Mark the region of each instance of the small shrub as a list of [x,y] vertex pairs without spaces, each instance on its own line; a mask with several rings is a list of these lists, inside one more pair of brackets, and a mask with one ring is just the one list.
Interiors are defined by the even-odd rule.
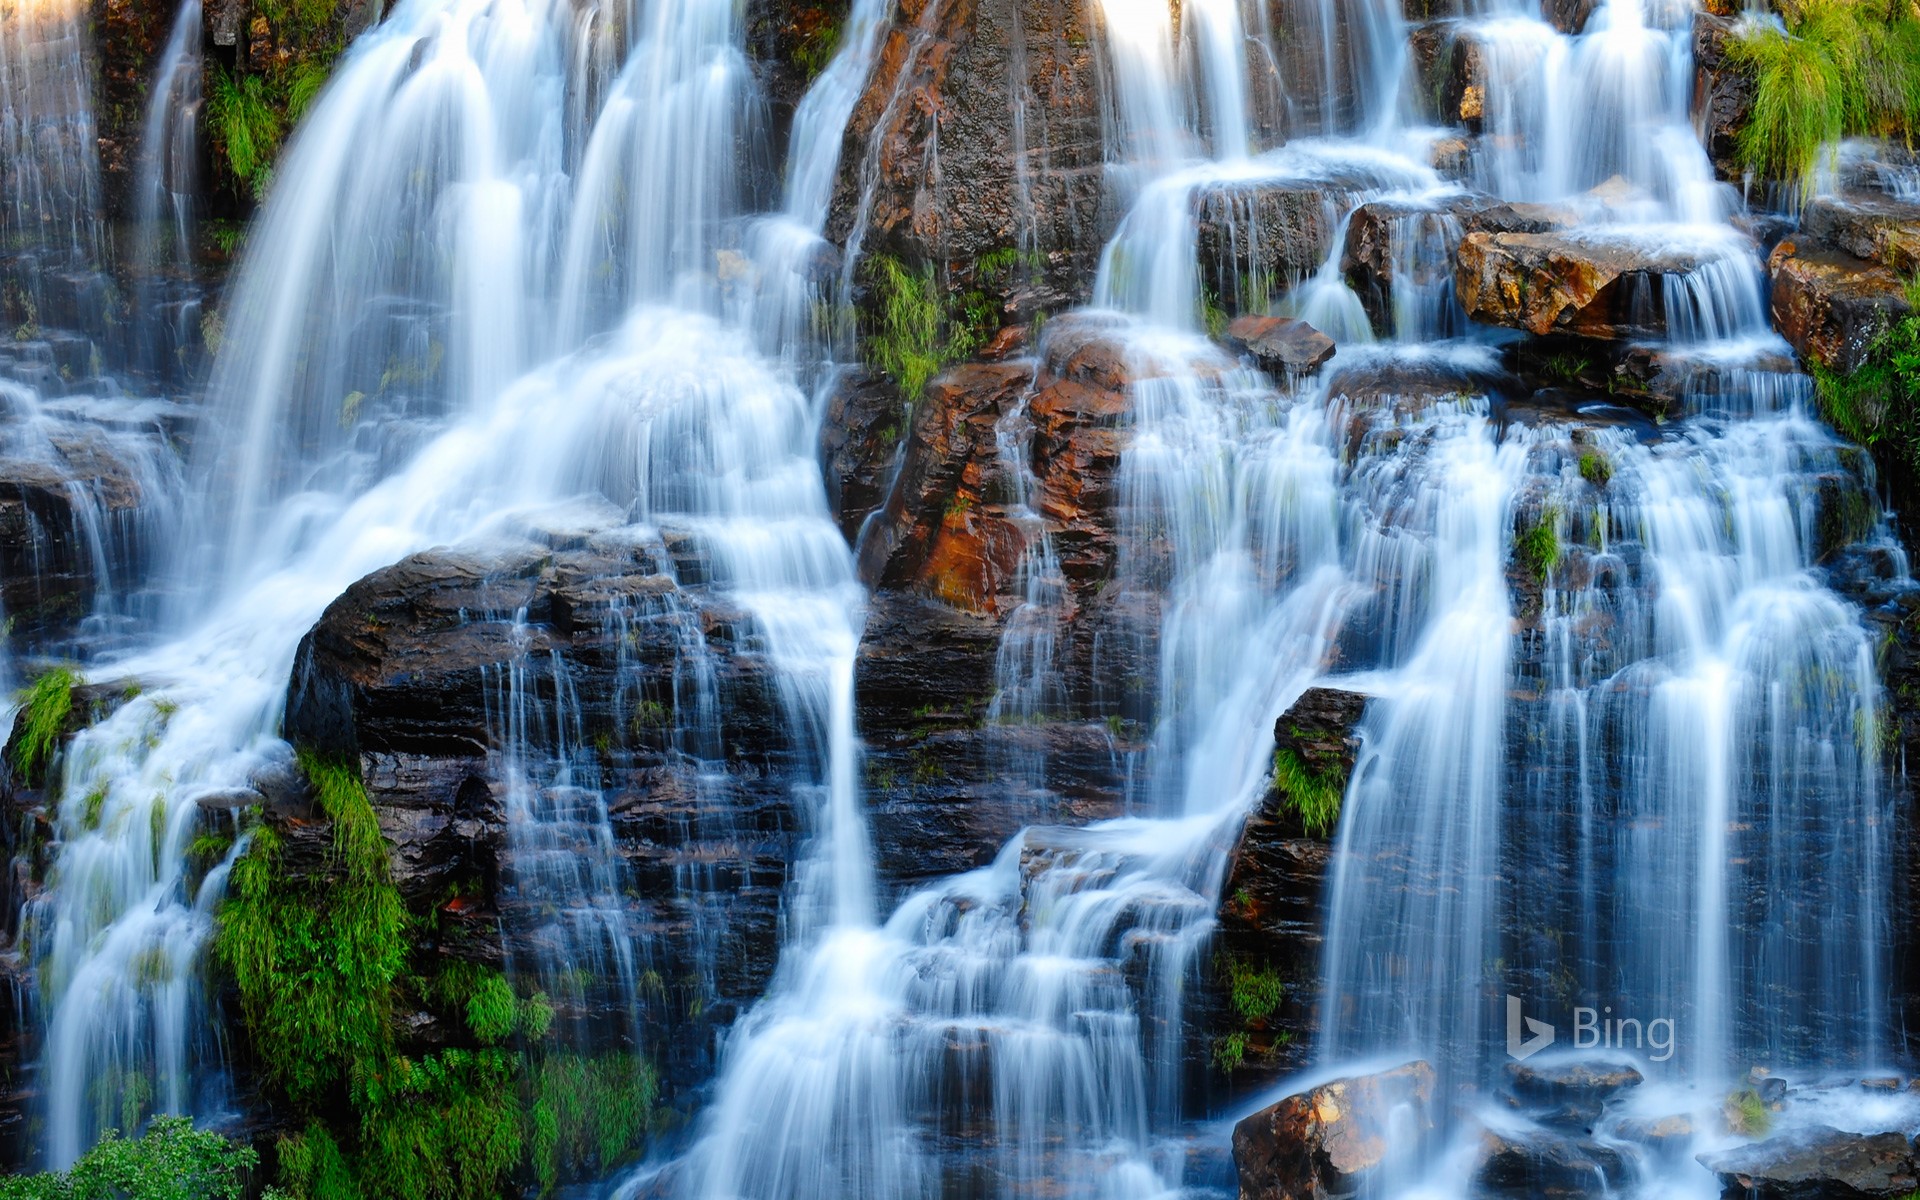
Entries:
[[255,1151],[212,1132],[195,1130],[187,1118],[156,1117],[144,1135],[128,1141],[113,1129],[68,1171],[0,1178],[0,1200],[165,1200],[242,1200],[247,1176],[258,1159]]

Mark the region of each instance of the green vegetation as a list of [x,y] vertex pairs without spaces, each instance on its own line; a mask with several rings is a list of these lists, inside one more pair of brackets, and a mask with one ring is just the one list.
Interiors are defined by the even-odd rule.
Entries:
[[267,79],[263,75],[234,76],[214,62],[208,80],[207,116],[214,143],[221,149],[234,176],[257,194],[263,191],[285,130],[285,106],[269,94]]
[[1540,583],[1545,583],[1562,557],[1562,548],[1557,530],[1559,514],[1557,509],[1549,507],[1542,512],[1537,520],[1522,530],[1515,542],[1515,553],[1522,566]]
[[1316,837],[1325,836],[1337,824],[1346,782],[1343,772],[1337,770],[1318,772],[1292,747],[1279,747],[1274,754],[1273,785],[1285,800],[1289,809],[1301,819],[1308,834]]
[[[517,1191],[512,1179],[535,1179],[546,1193],[568,1172],[609,1170],[638,1150],[649,1126],[658,1085],[649,1065],[632,1054],[587,1058],[543,1049],[554,1013],[544,994],[520,998],[503,975],[472,962],[448,962],[424,980],[409,969],[416,926],[389,875],[387,846],[355,766],[302,751],[298,758],[332,830],[325,873],[309,879],[289,875],[280,839],[270,827],[258,827],[233,870],[216,940],[217,959],[231,972],[261,1069],[306,1126],[278,1143],[279,1176],[289,1200],[482,1200]],[[395,1045],[394,1014],[424,1005],[462,1023],[474,1043],[411,1056]]]
[[73,707],[73,691],[81,679],[66,667],[57,667],[42,673],[16,697],[22,706],[21,735],[14,751],[12,764],[29,786],[44,782],[47,769],[55,755]]
[[319,94],[346,43],[334,0],[255,0],[252,8],[257,20],[264,20],[279,53],[268,56],[259,72],[236,75],[213,63],[207,81],[207,125],[216,158],[242,187],[256,195],[264,193],[283,140]]
[[869,334],[868,359],[897,382],[910,405],[921,397],[927,383],[945,367],[973,355],[997,330],[1001,312],[990,291],[1003,292],[1022,276],[1037,273],[1043,260],[1035,253],[1007,248],[983,256],[974,266],[971,289],[957,292],[943,287],[932,263],[913,268],[886,254],[871,255],[865,265],[876,302],[875,323]]
[[284,879],[278,837],[266,826],[255,831],[250,849],[233,867],[215,949],[236,981],[246,1022],[257,1046],[271,1047],[261,1066],[295,1103],[316,1104],[355,1069],[384,1058],[390,1050],[389,1022],[393,984],[405,964],[407,918],[397,891],[389,881],[385,845],[369,802],[352,767],[302,752],[300,764],[316,788],[319,803],[333,825],[332,881],[292,886]]
[[631,1056],[615,1054],[592,1057],[564,1053],[545,1056],[530,1072],[528,1147],[535,1175],[543,1194],[551,1191],[564,1170],[577,1174],[605,1170],[623,1160],[642,1141],[648,1129],[657,1092],[657,1078],[649,1066]]
[[1722,1109],[1730,1131],[1735,1133],[1757,1138],[1765,1136],[1771,1126],[1772,1112],[1756,1091],[1750,1088],[1736,1090],[1728,1096]]
[[258,1157],[250,1147],[238,1145],[215,1133],[194,1130],[190,1121],[180,1117],[157,1117],[142,1137],[130,1141],[112,1130],[68,1171],[0,1177],[0,1200],[232,1200],[240,1200],[246,1193],[246,1180]]
[[1738,135],[1738,152],[1748,169],[1765,178],[1782,181],[1807,191],[1823,148],[1846,136],[1865,135],[1910,138],[1920,126],[1920,22],[1907,0],[1800,0],[1787,6],[1786,31],[1754,22],[1727,46],[1729,62],[1753,78],[1755,91],[1752,114]]
[[1583,450],[1578,457],[1578,470],[1581,477],[1590,484],[1596,487],[1605,487],[1611,479],[1612,468],[1609,460],[1601,453],[1591,450]]
[[[1255,1033],[1264,1030],[1277,1014],[1285,996],[1286,988],[1277,971],[1267,966],[1256,966],[1239,956],[1224,954],[1215,959],[1216,972],[1225,976],[1229,1005],[1240,1026],[1215,1040],[1211,1051],[1214,1065],[1225,1074],[1231,1074],[1244,1064]],[[1292,1037],[1282,1030],[1269,1040],[1274,1047],[1287,1044]]]
[[792,60],[809,82],[816,78],[831,62],[841,40],[846,12],[843,4],[829,7],[797,7],[792,16],[793,45]]
[[1908,284],[1907,299],[1914,310],[1885,328],[1868,346],[1862,367],[1850,374],[1836,372],[1815,361],[1810,364],[1822,410],[1839,433],[1856,443],[1888,451],[1910,470],[1920,470],[1920,366],[1920,278]]

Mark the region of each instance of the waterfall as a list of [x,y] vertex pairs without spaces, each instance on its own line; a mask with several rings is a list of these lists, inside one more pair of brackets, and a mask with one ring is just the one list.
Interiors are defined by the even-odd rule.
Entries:
[[181,359],[196,334],[202,305],[193,290],[194,250],[193,246],[203,81],[200,54],[202,7],[200,0],[187,0],[181,6],[154,74],[140,145],[135,190],[136,242],[132,261],[141,292],[137,307],[142,319],[137,354],[144,369],[162,377],[185,375]]
[[[1522,335],[1473,324],[1453,269],[1480,209],[1432,163],[1399,0],[1102,0],[1093,8],[1111,225],[1085,307],[1032,332],[990,434],[1018,552],[981,731],[1011,837],[978,869],[897,888],[878,861],[854,686],[869,597],[829,506],[817,454],[862,246],[826,243],[847,131],[897,38],[931,38],[933,15],[857,0],[779,147],[736,0],[402,0],[349,48],[287,144],[227,295],[225,333],[184,451],[168,404],[119,400],[98,368],[76,387],[36,328],[0,354],[0,460],[65,497],[33,539],[86,566],[86,618],[10,641],[79,660],[85,721],[49,775],[46,885],[23,899],[19,948],[32,977],[41,1158],[56,1167],[159,1112],[228,1124],[239,1101],[208,960],[227,877],[258,808],[299,788],[282,721],[300,639],[356,581],[429,550],[549,563],[587,547],[627,572],[573,617],[603,634],[594,662],[571,658],[524,604],[463,608],[454,624],[490,642],[474,770],[503,816],[499,905],[508,974],[552,1001],[557,1041],[583,1053],[652,1048],[660,963],[713,987],[746,858],[727,806],[729,692],[713,626],[768,684],[772,747],[750,748],[792,840],[770,981],[710,1047],[716,1066],[684,1131],[610,1193],[699,1200],[1141,1200],[1215,1193],[1224,1135],[1195,1086],[1196,1008],[1242,830],[1276,784],[1276,724],[1315,686],[1367,697],[1332,849],[1312,1053],[1323,1078],[1397,1057],[1433,1062],[1449,1096],[1436,1139],[1397,1138],[1390,1191],[1457,1196],[1479,1135],[1532,1117],[1500,1110],[1504,1013],[1602,1005],[1682,1031],[1676,1054],[1640,1064],[1708,1151],[1719,1106],[1746,1071],[1872,1070],[1889,1053],[1894,814],[1873,634],[1829,572],[1832,506],[1874,507],[1858,456],[1821,424],[1769,321],[1757,252],[1687,122],[1690,4],[1603,0],[1579,36],[1561,34],[1526,0],[1483,0],[1448,26],[1474,52],[1479,130],[1454,174],[1580,251],[1642,254],[1618,306],[1660,324],[1640,345],[1675,394],[1658,424],[1607,398],[1518,383]],[[0,11],[0,271],[49,320],[105,311],[90,53],[76,6],[36,0]],[[1114,564],[1100,594],[1130,614],[1126,701],[1077,713],[1067,662],[1080,580],[1037,476],[1044,393],[1084,351],[1111,368]],[[187,0],[156,68],[137,175],[141,337],[130,379],[189,388],[178,328],[192,317],[201,5]],[[646,895],[615,821],[624,782],[582,715],[599,700],[682,771],[672,897]],[[1049,727],[1107,717],[1116,817],[1081,823],[1049,785]],[[1316,371],[1256,368],[1228,315],[1305,319],[1339,343]],[[1691,1157],[1642,1164],[1638,1196],[1687,1194],[1711,1183]],[[1364,296],[1347,251],[1374,229],[1393,294]],[[651,935],[668,905],[689,917],[685,962]],[[1,579],[11,619],[56,570],[36,562],[32,580]],[[1906,563],[1873,515],[1847,533]]]

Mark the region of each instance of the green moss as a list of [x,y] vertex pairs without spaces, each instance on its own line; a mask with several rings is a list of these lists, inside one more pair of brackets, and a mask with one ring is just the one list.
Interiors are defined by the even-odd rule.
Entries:
[[350,1070],[384,1058],[390,1047],[391,992],[407,955],[407,918],[398,893],[389,880],[385,845],[371,806],[352,767],[304,753],[299,759],[333,828],[329,880],[293,884],[284,877],[278,837],[268,828],[257,829],[250,850],[233,866],[216,945],[219,956],[233,974],[249,1031],[262,1054],[264,1071],[297,1103],[314,1104],[343,1082]]
[[[1215,1067],[1229,1075],[1244,1065],[1255,1033],[1266,1029],[1278,1012],[1285,997],[1286,987],[1278,972],[1269,966],[1255,964],[1237,955],[1224,954],[1215,959],[1216,974],[1225,982],[1228,1004],[1237,1026],[1213,1041],[1212,1056]],[[1283,1031],[1268,1040],[1275,1045],[1284,1045],[1290,1038]]]
[[1727,1097],[1723,1109],[1730,1131],[1754,1138],[1765,1137],[1771,1126],[1772,1112],[1764,1101],[1755,1090],[1748,1088],[1735,1091]]
[[1346,782],[1343,772],[1319,772],[1314,770],[1299,753],[1290,747],[1279,747],[1274,754],[1273,784],[1292,812],[1298,816],[1311,836],[1324,836],[1337,824]]
[[[279,1142],[280,1182],[294,1200],[483,1200],[520,1191],[513,1178],[539,1177],[545,1187],[590,1167],[598,1171],[630,1158],[644,1138],[657,1089],[651,1069],[639,1058],[586,1059],[540,1050],[554,1015],[544,994],[520,1000],[503,974],[471,962],[449,962],[425,979],[407,973],[410,922],[389,876],[386,843],[354,766],[301,751],[299,761],[332,828],[325,875],[298,881],[285,873],[278,836],[262,826],[233,870],[216,940],[218,956],[233,974],[247,1029],[263,1070],[306,1127]],[[477,1045],[412,1056],[397,1052],[391,1023],[402,999],[459,1017]],[[503,1044],[517,1035],[524,1050]]]
[[551,1192],[562,1173],[603,1174],[631,1158],[645,1140],[657,1094],[657,1078],[649,1065],[632,1055],[614,1054],[592,1057],[562,1052],[547,1056],[533,1066],[528,1079],[528,1140],[533,1169],[543,1195]]
[[283,1185],[295,1196],[310,1200],[361,1200],[362,1194],[347,1156],[324,1123],[315,1120],[301,1133],[282,1137],[277,1144],[279,1175]]
[[1792,9],[1786,32],[1756,21],[1728,44],[1728,61],[1754,81],[1754,104],[1749,120],[1738,133],[1737,149],[1745,166],[1758,175],[1809,190],[1823,148],[1845,136],[1860,135],[1909,137],[1920,124],[1920,22],[1906,0],[1804,0]]
[[792,60],[809,82],[815,79],[831,62],[840,44],[846,14],[844,4],[831,7],[796,7],[792,13],[793,45]]
[[1849,440],[1890,454],[1909,470],[1920,471],[1920,280],[1908,287],[1908,300],[1915,310],[1882,330],[1868,346],[1861,368],[1845,375],[1813,361],[1810,365],[1821,410],[1836,430]]
[[256,71],[238,75],[212,63],[207,82],[207,127],[216,159],[244,189],[259,196],[269,184],[273,167],[285,139],[316,98],[346,45],[335,0],[255,0],[252,13],[266,21],[276,52],[267,56]]
[[945,290],[932,263],[911,267],[886,254],[870,255],[865,266],[876,302],[875,320],[868,339],[868,360],[895,380],[910,403],[919,400],[928,382],[948,365],[969,358],[998,330],[1003,313],[995,297],[1038,273],[1045,261],[1032,251],[1004,248],[988,253],[974,263],[970,275],[972,286],[963,290]]
[[487,1200],[503,1193],[502,1181],[522,1157],[521,1123],[514,1097],[515,1059],[502,1049],[448,1050],[418,1059],[395,1056],[362,1073],[356,1081],[357,1106],[362,1114],[356,1178],[367,1195],[384,1197],[424,1197],[439,1200]]
[[1557,509],[1549,507],[1542,512],[1539,518],[1521,531],[1515,542],[1515,553],[1520,563],[1538,582],[1545,583],[1563,555],[1557,528],[1559,514]]
[[65,667],[55,667],[40,675],[17,696],[23,710],[20,720],[20,736],[15,746],[12,764],[30,786],[43,782],[62,738],[73,706],[73,690],[81,681],[75,673]]
[[1578,464],[1579,473],[1584,480],[1596,487],[1605,487],[1611,479],[1612,468],[1609,460],[1597,451],[1585,450],[1579,455]]
[[870,357],[874,364],[894,379],[910,402],[919,400],[927,383],[950,358],[949,349],[941,344],[943,308],[932,263],[912,270],[890,256],[876,255],[868,261],[878,300],[877,324],[870,341]]
[[0,1200],[112,1200],[121,1196],[140,1200],[240,1200],[246,1193],[245,1182],[258,1157],[252,1148],[232,1143],[215,1133],[194,1130],[190,1121],[180,1117],[157,1117],[141,1138],[129,1141],[110,1129],[99,1143],[66,1172],[0,1177]]

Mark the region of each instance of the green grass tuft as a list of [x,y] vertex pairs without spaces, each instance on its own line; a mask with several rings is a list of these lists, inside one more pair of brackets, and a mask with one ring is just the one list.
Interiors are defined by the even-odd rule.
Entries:
[[1313,837],[1325,836],[1338,822],[1346,781],[1339,773],[1318,773],[1291,747],[1281,747],[1274,752],[1273,785],[1285,800],[1290,810],[1300,817],[1307,832]]
[[1562,558],[1562,548],[1557,530],[1558,510],[1549,507],[1541,513],[1539,519],[1524,529],[1516,539],[1515,552],[1521,564],[1538,582],[1545,583]]
[[1920,125],[1920,20],[1906,0],[1802,0],[1784,31],[1756,21],[1728,44],[1729,62],[1754,80],[1753,113],[1738,135],[1737,151],[1746,167],[1761,177],[1786,182],[1807,196],[1824,148],[1849,135],[1910,137]]
[[1578,470],[1581,477],[1590,484],[1596,487],[1605,487],[1611,479],[1612,467],[1606,456],[1596,451],[1587,450],[1580,453],[1578,461]]
[[65,667],[56,667],[43,673],[18,695],[22,707],[21,732],[13,753],[13,766],[30,786],[44,781],[47,768],[51,765],[63,736],[73,705],[73,691],[81,681],[75,673]]

